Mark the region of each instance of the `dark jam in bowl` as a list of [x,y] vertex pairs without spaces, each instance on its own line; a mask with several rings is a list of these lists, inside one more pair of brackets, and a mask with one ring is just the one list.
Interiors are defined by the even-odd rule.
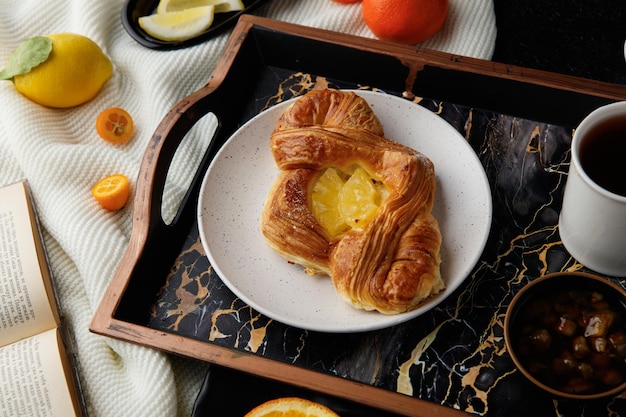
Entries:
[[575,276],[566,276],[553,282],[547,281],[535,286],[518,308],[509,326],[511,345],[517,359],[524,369],[540,382],[559,392],[575,395],[589,395],[609,391],[626,381],[626,338],[625,301],[620,293],[599,285],[585,284]]

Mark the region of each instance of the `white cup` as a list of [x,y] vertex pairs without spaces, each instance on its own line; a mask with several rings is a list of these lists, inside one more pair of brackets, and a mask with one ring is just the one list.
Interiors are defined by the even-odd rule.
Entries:
[[[559,222],[560,236],[565,247],[573,257],[585,266],[600,273],[618,277],[626,277],[626,107],[626,102],[617,102],[598,108],[588,115],[575,130],[571,147],[571,159]],[[614,142],[616,149],[602,143]],[[609,183],[603,180],[601,175],[608,175]],[[621,137],[618,133],[611,134],[610,131],[621,131]],[[609,140],[610,136],[615,136],[615,140]],[[611,163],[610,158],[618,161]]]

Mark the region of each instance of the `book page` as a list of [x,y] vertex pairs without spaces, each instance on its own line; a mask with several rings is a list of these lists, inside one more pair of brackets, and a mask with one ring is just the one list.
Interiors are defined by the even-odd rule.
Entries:
[[70,417],[77,415],[63,365],[64,351],[59,349],[61,341],[58,329],[53,329],[0,348],[0,416],[32,416],[43,417],[66,416]]
[[27,190],[23,182],[0,188],[0,346],[15,342],[25,337],[56,327],[58,322],[58,316],[46,284],[50,282],[44,253],[39,249],[41,242],[33,210],[29,203]]

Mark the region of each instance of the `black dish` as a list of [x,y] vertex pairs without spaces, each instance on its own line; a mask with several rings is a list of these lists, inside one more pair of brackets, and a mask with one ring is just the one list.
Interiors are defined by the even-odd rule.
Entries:
[[[320,403],[330,408],[343,417],[400,417],[399,415],[368,407],[348,400],[319,393],[313,391],[266,379],[216,365],[211,365],[207,374],[200,392],[195,402],[191,417],[209,417],[213,416],[226,417],[241,417],[253,408],[269,400],[282,397],[299,397]],[[238,401],[225,401],[225,399],[236,397]]]
[[133,39],[145,47],[157,50],[168,50],[179,49],[199,44],[210,39],[235,25],[240,15],[248,13],[268,0],[242,0],[245,6],[244,10],[235,12],[221,13],[216,13],[213,23],[210,28],[197,37],[182,41],[165,41],[154,38],[149,35],[139,26],[138,19],[143,16],[153,14],[156,10],[159,0],[126,0],[122,10],[121,17],[124,28]]

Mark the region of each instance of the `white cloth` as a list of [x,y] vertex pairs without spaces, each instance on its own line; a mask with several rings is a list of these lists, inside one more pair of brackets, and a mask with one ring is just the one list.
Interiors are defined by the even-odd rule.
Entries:
[[[5,66],[12,51],[26,38],[60,32],[74,32],[88,36],[101,46],[114,63],[114,74],[94,100],[78,107],[62,110],[42,107],[21,96],[9,81],[0,81],[0,186],[25,178],[31,185],[43,229],[52,269],[67,322],[76,340],[79,372],[90,416],[189,416],[207,366],[150,349],[92,334],[88,330],[89,324],[128,243],[132,224],[131,205],[114,214],[101,209],[90,195],[91,186],[104,176],[119,172],[126,174],[134,183],[146,145],[159,122],[177,102],[206,83],[228,39],[228,32],[200,45],[176,51],[154,51],[137,44],[122,28],[120,16],[123,0],[2,0],[0,11],[0,68]],[[449,18],[440,33],[424,43],[424,47],[489,60],[495,45],[495,17],[491,0],[450,0]],[[361,17],[360,3],[345,5],[326,0],[272,0],[254,13],[271,18],[373,38]],[[94,126],[97,113],[108,107],[124,107],[134,118],[136,131],[131,142],[120,146],[108,144],[97,136]],[[185,189],[193,164],[175,164],[170,171],[169,190],[164,203],[164,218],[171,218]],[[191,160],[199,153],[192,144],[181,149],[181,159]],[[195,133],[200,139],[209,137],[212,126],[207,123],[199,126]]]

